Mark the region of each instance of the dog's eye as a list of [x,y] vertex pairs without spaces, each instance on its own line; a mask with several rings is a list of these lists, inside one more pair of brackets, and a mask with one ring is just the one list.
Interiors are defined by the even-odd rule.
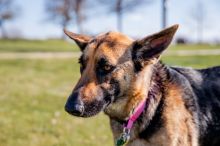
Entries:
[[110,64],[109,63],[106,59],[102,58],[98,61],[96,70],[98,74],[105,75],[109,73],[114,70],[114,66]]
[[111,72],[114,68],[112,65],[106,65],[108,64],[101,66],[100,65],[97,69],[97,72],[100,74],[105,75]]
[[112,70],[111,69],[111,66],[109,65],[105,65],[103,68],[103,70],[108,71]]

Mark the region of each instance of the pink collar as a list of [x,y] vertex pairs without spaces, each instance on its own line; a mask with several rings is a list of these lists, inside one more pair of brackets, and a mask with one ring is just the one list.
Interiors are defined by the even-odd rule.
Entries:
[[122,134],[118,140],[117,139],[116,146],[122,146],[129,141],[130,137],[130,132],[132,127],[134,123],[138,118],[144,110],[147,103],[147,107],[149,103],[149,98],[146,102],[146,98],[145,100],[141,101],[135,109],[133,113],[129,118],[127,124],[124,125],[123,133]]
[[127,124],[123,127],[129,130],[132,128],[133,124],[138,118],[144,110],[146,104],[146,100],[142,100],[144,101],[141,101],[135,109],[133,113],[128,120]]

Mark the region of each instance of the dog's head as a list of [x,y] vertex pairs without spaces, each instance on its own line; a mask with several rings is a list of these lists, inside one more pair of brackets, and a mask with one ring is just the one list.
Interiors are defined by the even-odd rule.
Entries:
[[[115,110],[126,106],[125,102],[121,103],[120,101],[132,101],[130,98],[132,95],[132,98],[139,96],[146,95],[147,86],[150,79],[153,65],[158,61],[161,54],[169,45],[179,25],[175,25],[158,33],[146,37],[140,40],[134,40],[118,32],[110,32],[93,37],[72,33],[65,30],[66,34],[77,43],[82,52],[82,54],[79,60],[80,66],[81,76],[79,80],[68,99],[64,109],[71,114],[77,116],[87,117],[95,115],[105,109],[107,113],[110,109]],[[139,101],[136,98],[135,101]]]

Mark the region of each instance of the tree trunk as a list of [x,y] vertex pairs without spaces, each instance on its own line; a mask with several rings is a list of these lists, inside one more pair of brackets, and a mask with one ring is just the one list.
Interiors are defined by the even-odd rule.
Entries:
[[198,44],[202,44],[203,42],[203,26],[204,12],[204,8],[202,2],[199,1],[197,5],[197,13],[196,11],[197,15],[196,13],[197,17],[196,15],[197,19],[196,17],[197,21],[197,42]]
[[0,20],[0,27],[1,37],[3,38],[7,38],[7,35],[3,25],[3,20]]
[[117,13],[117,27],[118,31],[122,32],[123,31],[123,27],[122,24],[123,26],[122,21],[122,12],[120,11],[118,12]]
[[76,15],[76,23],[78,31],[78,33],[84,33],[83,30],[83,25],[82,25],[84,17],[83,19],[83,15],[81,10],[82,10],[84,0],[77,0],[76,3],[75,11]]
[[117,22],[117,27],[118,31],[122,32],[123,30],[123,25],[122,22],[123,24],[122,19],[123,19],[122,12],[122,0],[117,0],[116,8]]
[[167,0],[162,0],[162,28],[165,28],[167,25]]

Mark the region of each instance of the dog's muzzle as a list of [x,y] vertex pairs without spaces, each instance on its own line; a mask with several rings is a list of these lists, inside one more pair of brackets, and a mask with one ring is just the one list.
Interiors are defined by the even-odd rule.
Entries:
[[78,96],[78,92],[75,92],[71,94],[68,99],[65,106],[65,110],[70,114],[76,116],[82,116],[84,112],[84,106],[82,102],[79,98]]

